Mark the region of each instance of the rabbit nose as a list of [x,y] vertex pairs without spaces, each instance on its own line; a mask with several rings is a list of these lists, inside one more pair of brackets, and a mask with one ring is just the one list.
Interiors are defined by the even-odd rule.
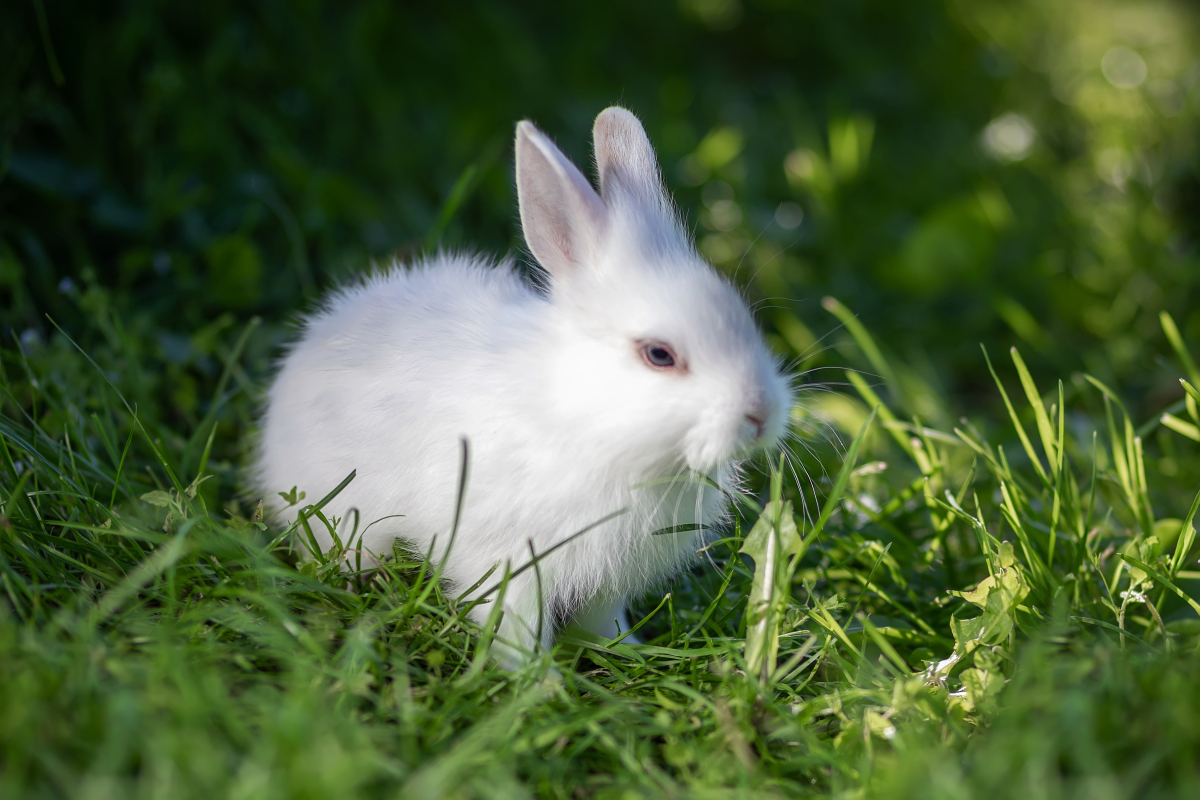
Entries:
[[756,410],[745,414],[745,420],[755,427],[755,439],[761,438],[764,432],[766,421],[766,412],[761,410]]

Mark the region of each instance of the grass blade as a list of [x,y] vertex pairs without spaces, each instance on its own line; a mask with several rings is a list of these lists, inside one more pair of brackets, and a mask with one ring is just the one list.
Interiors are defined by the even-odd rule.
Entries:
[[1188,595],[1166,576],[1156,569],[1140,560],[1123,553],[1117,553],[1120,558],[1131,565],[1136,567],[1173,592],[1187,603],[1196,613],[1200,616],[1200,604]]
[[998,389],[1024,449],[1032,464],[1039,476],[1046,485],[1050,484],[1049,480],[1039,458],[1036,454],[1007,393],[1004,388],[991,362],[985,347],[981,345],[987,366]]
[[1054,431],[1040,395],[1026,366],[1016,347],[1012,347],[1010,352],[1028,401],[1034,412],[1037,427],[1048,462],[1051,469],[1058,463],[1058,456]]
[[1191,356],[1173,319],[1167,311],[1163,310],[1160,314],[1160,324],[1172,348],[1182,363],[1187,376],[1194,385],[1200,385],[1200,372]]

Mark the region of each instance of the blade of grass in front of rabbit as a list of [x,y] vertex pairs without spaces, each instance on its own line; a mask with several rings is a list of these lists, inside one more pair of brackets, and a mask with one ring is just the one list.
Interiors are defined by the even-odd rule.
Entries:
[[[352,482],[356,476],[356,470],[352,470],[339,484],[319,501],[300,510],[295,521],[281,534],[271,542],[270,547],[272,549],[292,535],[305,524],[304,520],[311,514],[321,510]],[[311,535],[311,529],[307,532]]]
[[[764,561],[770,564],[769,571],[762,572],[762,581],[770,580],[772,595],[776,589],[776,580],[784,593],[788,591],[799,563],[807,549],[820,535],[834,511],[838,506],[847,486],[867,434],[880,408],[876,406],[870,413],[850,446],[838,476],[817,520],[809,534],[800,540],[788,564],[784,565],[783,575],[776,577],[774,573],[775,566],[768,553]],[[752,653],[756,665],[766,666],[766,661],[760,662],[758,655],[766,655],[762,648],[768,643],[757,640],[769,630],[765,614],[753,633],[747,629],[747,649],[748,659]],[[780,496],[775,487],[776,473],[772,474],[772,497]],[[759,580],[758,571],[768,569],[767,564],[760,565],[756,562],[756,584]],[[775,672],[773,663],[764,674],[764,679]],[[841,629],[831,617],[827,622],[831,622],[835,630]],[[750,648],[753,640],[755,644],[754,649]],[[774,527],[777,533],[778,519]],[[763,584],[764,592],[768,588]],[[748,663],[748,668],[755,666]],[[782,503],[779,508],[782,512]]]
[[876,406],[870,412],[848,450],[841,469],[820,514],[818,519],[809,535],[804,538],[804,548],[817,539],[840,502],[856,464],[865,440],[873,422],[877,415],[880,407]]
[[727,560],[721,585],[716,593],[710,596],[710,601],[698,621],[684,637],[689,639],[699,633],[716,609],[731,583],[739,563],[738,552],[740,547],[739,543],[743,540],[741,533],[741,521],[739,516],[735,521],[735,535],[709,545],[711,547],[719,543],[731,542],[732,556]]
[[671,600],[672,593],[668,592],[658,604],[655,608],[645,615],[635,624],[615,638],[609,641],[606,646],[610,647],[621,642],[638,631],[651,619],[656,615],[659,610]]
[[506,586],[509,581],[531,568],[536,568],[539,563],[554,552],[604,524],[628,512],[629,508],[622,508],[601,518],[554,545],[513,571],[507,572],[504,578],[474,600],[472,606],[480,602],[499,589]]
[[[469,597],[492,576],[501,565],[497,562],[492,565],[475,583],[461,593],[461,597]],[[468,614],[475,606],[487,601],[481,596],[471,600],[463,609],[463,614]]]
[[354,552],[355,565],[354,574],[360,577],[360,586],[361,586],[362,564],[361,566],[362,554],[362,546],[355,547],[355,539],[358,534],[358,530],[361,520],[361,514],[358,508],[351,506],[346,513],[346,518],[342,519],[343,525],[348,518],[353,517],[353,523],[349,533],[345,538],[346,553]]
[[378,518],[367,525],[364,529],[362,535],[364,538],[367,531],[374,525],[389,519],[406,517],[406,514],[391,514],[393,515],[388,515]]
[[[548,548],[537,556],[536,561],[529,561],[511,573],[510,578],[514,578],[533,567],[535,563],[545,559],[556,551],[604,524],[629,512],[630,508],[626,507],[610,513],[583,528]],[[481,595],[479,599],[485,598],[501,587],[498,582]]]
[[[750,495],[734,493],[721,486],[709,476],[692,470],[692,476],[699,482],[715,489],[727,498],[732,503],[742,503],[749,507],[755,514],[762,514],[762,507]],[[678,477],[667,477],[647,480],[634,484],[632,488],[643,488],[660,485],[671,485],[677,481]]]
[[[650,485],[664,484],[670,488],[659,496],[648,514],[649,519],[658,519],[664,505],[670,498],[672,494],[670,487],[676,486],[685,475],[694,476],[699,474],[689,468],[685,461],[681,459],[674,475],[668,478],[636,484],[635,488],[643,488]],[[679,523],[679,514],[685,493],[680,492],[676,494],[675,506],[670,515],[671,524],[661,529],[653,531],[651,535],[663,535],[682,532],[688,529],[688,525]],[[697,496],[696,519],[701,519],[700,510],[701,493]],[[690,529],[699,529],[700,525],[692,525]]]
[[527,542],[530,553],[534,571],[537,594],[537,625],[535,633],[535,651],[541,647],[544,628],[544,619],[545,603],[543,582],[541,570],[532,537]]
[[751,557],[756,565],[747,601],[745,657],[747,672],[764,683],[774,671],[781,620],[790,594],[787,579],[792,574],[786,559],[799,554],[801,545],[790,503],[782,500],[782,453],[779,465],[772,468],[767,506],[747,536],[740,552]]
[[[461,450],[461,459],[454,514],[448,543],[435,568],[433,573],[418,599],[417,603],[423,603],[432,589],[440,580],[453,548],[461,520],[462,509],[464,503],[469,471],[470,450],[468,439],[463,436],[460,440]],[[433,536],[425,559],[428,563],[436,545],[437,537]]]
[[[510,565],[506,564],[505,573],[499,584],[499,592],[489,612],[487,620],[482,626],[472,662],[461,680],[464,684],[477,678],[481,675],[489,657],[491,643],[495,636],[503,613],[503,605],[507,590],[508,582],[511,576]],[[493,574],[499,565],[494,566],[473,586],[463,594],[468,595],[480,586],[489,576]],[[482,597],[472,601],[462,612],[463,616],[467,616],[474,607],[484,601]]]

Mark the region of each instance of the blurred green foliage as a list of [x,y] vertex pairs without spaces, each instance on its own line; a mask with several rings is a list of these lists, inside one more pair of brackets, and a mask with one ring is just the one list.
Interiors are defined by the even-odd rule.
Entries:
[[[405,259],[432,245],[518,251],[509,139],[515,119],[534,118],[580,163],[587,163],[590,120],[605,104],[623,103],[643,117],[660,151],[666,176],[711,260],[754,287],[781,348],[806,353],[811,367],[855,357],[818,353],[812,345],[837,324],[817,304],[828,293],[842,300],[956,406],[989,394],[977,344],[1022,344],[1035,371],[1082,369],[1131,385],[1136,394],[1179,393],[1167,373],[1150,374],[1140,365],[1162,346],[1157,313],[1168,309],[1190,341],[1200,338],[1196,238],[1200,230],[1200,179],[1194,135],[1200,104],[1197,18],[1184,3],[1069,0],[803,3],[784,0],[681,0],[677,2],[407,4],[384,2],[35,2],[9,4],[0,37],[0,322],[15,333],[46,334],[45,312],[80,332],[78,291],[195,379],[205,379],[204,348],[185,339],[227,312],[282,321],[328,286],[395,254]],[[253,348],[256,371],[284,332],[270,324]]]

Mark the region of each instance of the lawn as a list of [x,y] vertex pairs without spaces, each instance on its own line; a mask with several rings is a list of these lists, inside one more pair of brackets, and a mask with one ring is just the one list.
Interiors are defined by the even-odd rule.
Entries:
[[[791,4],[781,0],[469,4],[455,10],[384,3],[34,3],[0,9],[0,721],[0,796],[93,798],[670,797],[1154,798],[1200,796],[1200,553],[1193,524],[1200,501],[1200,267],[1196,252],[1200,203],[1200,29],[1193,9],[1174,2],[958,2]],[[790,453],[760,456],[736,515],[693,570],[634,604],[643,645],[568,637],[518,673],[488,665],[488,639],[421,561],[398,549],[379,570],[366,570],[352,549],[307,559],[242,479],[262,392],[293,321],[328,289],[379,263],[444,247],[520,253],[510,139],[516,119],[533,118],[580,164],[594,113],[618,101],[643,117],[702,252],[752,298],[771,345],[804,375]],[[311,525],[323,525],[322,499],[279,486]],[[767,548],[787,554],[768,572]]]

